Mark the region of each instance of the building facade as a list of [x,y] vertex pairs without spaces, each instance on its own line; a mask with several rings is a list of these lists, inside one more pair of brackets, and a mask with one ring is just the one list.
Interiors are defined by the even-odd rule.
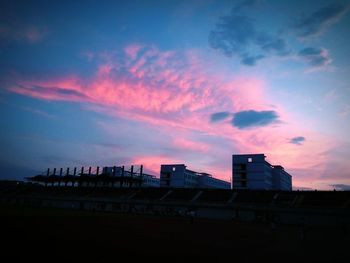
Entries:
[[232,155],[232,189],[254,189],[277,190],[292,190],[292,180],[291,175],[286,172],[282,166],[278,165],[272,165],[264,159],[267,157],[263,154],[242,154],[238,155]]
[[230,189],[230,183],[213,177],[209,174],[205,173],[201,173],[190,170],[186,168],[186,165],[182,164],[169,164],[165,165],[161,165],[160,184],[161,187],[189,188],[215,188]]
[[292,190],[292,179],[291,175],[286,172],[282,166],[278,165],[274,165],[273,168],[272,172],[273,184],[273,189],[280,190]]

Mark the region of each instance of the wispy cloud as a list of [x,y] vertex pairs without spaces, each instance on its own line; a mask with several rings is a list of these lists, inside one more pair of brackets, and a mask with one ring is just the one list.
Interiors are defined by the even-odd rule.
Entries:
[[20,108],[28,112],[30,112],[41,116],[45,116],[44,117],[52,119],[56,117],[55,116],[44,111],[37,109],[35,109],[31,107],[22,107]]
[[302,38],[306,38],[315,37],[320,35],[326,31],[330,26],[338,22],[349,10],[349,6],[342,5],[338,3],[333,3],[321,8],[309,15],[300,17],[295,23],[293,27],[298,37]]
[[71,88],[61,87],[55,87],[48,85],[47,87],[46,85],[40,86],[34,85],[28,84],[30,85],[23,84],[25,85],[15,85],[10,88],[11,91],[16,92],[21,94],[45,99],[50,100],[61,100],[80,101],[84,100],[87,101],[91,99],[85,94],[79,91],[75,90]]
[[320,48],[308,47],[299,51],[298,56],[300,58],[309,64],[310,68],[310,70],[314,70],[321,69],[325,67],[330,64],[331,64],[332,61],[327,50],[323,48]]
[[33,25],[15,24],[0,24],[0,40],[1,40],[6,43],[11,43],[12,41],[30,43],[30,44],[34,44],[42,40],[47,33],[48,31],[46,27],[42,26]]

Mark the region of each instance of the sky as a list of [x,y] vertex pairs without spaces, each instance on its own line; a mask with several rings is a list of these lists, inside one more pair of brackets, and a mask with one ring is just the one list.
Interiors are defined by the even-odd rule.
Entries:
[[160,164],[185,163],[190,170],[209,173],[218,178],[230,181],[232,170],[232,154],[264,153],[271,164],[282,165],[293,177],[293,189],[350,189],[350,61],[350,1],[321,0],[317,1],[132,1],[0,1],[0,179],[21,179],[44,172],[47,168],[83,166],[144,165],[146,172],[159,176]]

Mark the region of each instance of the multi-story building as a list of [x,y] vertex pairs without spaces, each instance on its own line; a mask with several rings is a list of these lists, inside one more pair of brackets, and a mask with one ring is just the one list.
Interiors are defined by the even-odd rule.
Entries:
[[271,189],[280,190],[292,190],[292,182],[291,175],[286,172],[282,166],[278,165],[272,165],[264,159],[267,157],[263,154],[242,154],[238,155],[232,155],[232,189],[260,189],[273,190]]
[[272,172],[273,184],[273,189],[282,190],[292,190],[292,179],[291,175],[286,172],[282,166],[278,165],[274,165],[273,168]]
[[217,188],[230,189],[230,183],[213,177],[209,174],[205,173],[199,173],[185,168],[187,167],[183,164],[169,164],[165,165],[161,165],[160,184],[161,187],[165,187],[188,188]]

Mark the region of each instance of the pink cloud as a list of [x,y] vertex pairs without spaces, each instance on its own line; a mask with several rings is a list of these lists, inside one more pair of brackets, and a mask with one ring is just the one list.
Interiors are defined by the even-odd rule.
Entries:
[[[306,123],[303,127],[293,114],[285,111],[282,105],[275,104],[273,109],[278,113],[280,121],[270,126],[253,129],[241,130],[232,126],[229,120],[215,124],[209,121],[210,114],[223,111],[234,112],[253,109],[258,111],[271,110],[272,103],[265,88],[268,84],[265,80],[245,74],[228,75],[219,67],[210,65],[210,59],[204,54],[194,50],[184,52],[162,51],[155,47],[148,47],[140,45],[129,45],[121,52],[113,52],[94,55],[90,59],[98,58],[99,64],[94,75],[87,79],[73,74],[68,76],[33,78],[17,78],[17,85],[12,85],[9,90],[24,95],[47,100],[77,101],[90,109],[112,115],[145,123],[165,132],[170,136],[169,145],[160,145],[160,147],[171,147],[198,153],[197,156],[186,155],[186,161],[191,162],[221,178],[226,179],[230,177],[230,165],[223,167],[216,159],[227,158],[229,163],[229,155],[235,153],[265,153],[273,164],[281,164],[292,169],[310,169],[314,173],[309,179],[299,175],[305,182],[317,179],[329,157],[321,153],[333,146],[329,137],[316,133]],[[134,163],[143,163],[153,171],[159,170],[160,163],[186,162],[168,154],[160,154],[134,157]],[[225,141],[223,145],[193,139],[193,131]],[[302,148],[288,143],[287,138],[295,137],[297,133],[307,138]],[[318,158],[309,158],[309,152],[317,154]],[[201,160],[208,161],[212,166],[206,166]],[[219,150],[226,147],[232,147],[228,151]],[[301,181],[295,180],[302,185]]]
[[135,59],[137,56],[139,52],[143,47],[143,45],[137,44],[133,44],[126,46],[124,49],[125,53],[130,57],[132,58],[130,59]]
[[105,64],[99,65],[98,67],[98,71],[97,75],[102,77],[109,74],[113,68],[113,66],[107,63]]
[[191,150],[199,152],[207,153],[209,150],[209,144],[192,140],[190,140],[182,137],[180,138],[175,138],[173,141],[173,145],[176,147],[186,150]]
[[68,76],[64,77],[46,80],[44,79],[39,80],[35,79],[22,80],[19,84],[10,86],[9,90],[20,94],[37,98],[48,100],[56,100],[79,101],[89,101],[91,100],[85,92],[84,92],[79,79],[75,76]]

